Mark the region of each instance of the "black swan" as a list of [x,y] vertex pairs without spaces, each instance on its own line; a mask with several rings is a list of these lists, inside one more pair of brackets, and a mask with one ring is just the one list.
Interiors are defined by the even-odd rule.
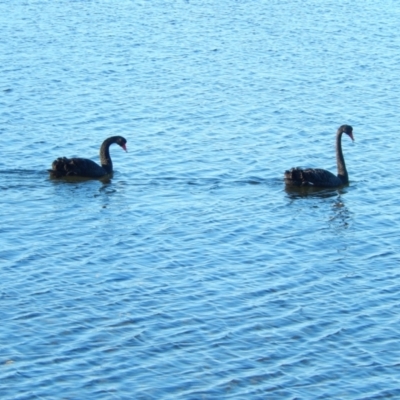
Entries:
[[115,136],[105,139],[100,148],[100,160],[101,166],[89,159],[81,158],[71,158],[61,157],[52,162],[52,169],[48,170],[51,178],[72,177],[100,178],[113,172],[113,166],[109,150],[110,145],[115,143],[122,147],[126,152],[127,150],[126,146],[127,140],[121,136]]
[[338,174],[337,176],[326,170],[322,169],[310,169],[292,168],[291,170],[285,171],[284,176],[285,184],[293,186],[303,186],[326,187],[338,187],[349,183],[349,179],[342,151],[341,142],[342,134],[345,133],[354,141],[353,132],[353,128],[348,125],[341,125],[337,131],[336,136],[336,154]]

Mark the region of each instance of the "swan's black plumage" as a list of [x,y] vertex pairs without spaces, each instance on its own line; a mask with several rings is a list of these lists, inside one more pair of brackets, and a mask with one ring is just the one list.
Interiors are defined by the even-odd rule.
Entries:
[[100,148],[100,165],[89,159],[81,158],[68,158],[64,157],[58,158],[52,163],[52,169],[49,170],[51,178],[72,177],[100,178],[113,172],[113,166],[109,150],[110,146],[115,143],[122,147],[127,152],[126,146],[127,140],[121,136],[114,136],[105,139]]
[[326,187],[338,187],[349,183],[349,179],[343,155],[341,144],[342,133],[347,134],[354,141],[353,132],[353,128],[349,125],[341,125],[337,131],[336,136],[336,150],[337,166],[338,172],[337,176],[327,170],[321,169],[314,169],[310,168],[306,169],[298,168],[292,168],[291,170],[285,171],[284,178],[286,184],[292,186],[303,186]]

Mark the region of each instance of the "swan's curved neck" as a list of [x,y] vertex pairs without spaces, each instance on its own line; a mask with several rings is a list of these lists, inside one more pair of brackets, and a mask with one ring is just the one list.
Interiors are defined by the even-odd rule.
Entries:
[[336,154],[337,164],[338,176],[343,182],[344,183],[348,183],[348,175],[342,150],[342,148],[341,141],[343,132],[340,130],[338,130],[336,136]]
[[102,144],[100,148],[100,160],[101,166],[108,172],[106,173],[111,173],[113,170],[113,166],[111,158],[109,149],[111,144],[115,142],[113,137],[105,140]]

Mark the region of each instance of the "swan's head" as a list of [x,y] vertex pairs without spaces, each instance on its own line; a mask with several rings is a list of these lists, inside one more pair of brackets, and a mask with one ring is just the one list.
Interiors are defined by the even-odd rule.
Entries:
[[127,152],[127,148],[126,147],[127,140],[123,137],[122,136],[118,136],[116,139],[115,143],[116,143],[120,146]]
[[354,141],[353,133],[353,129],[352,126],[348,125],[342,125],[339,129],[339,131],[346,134]]

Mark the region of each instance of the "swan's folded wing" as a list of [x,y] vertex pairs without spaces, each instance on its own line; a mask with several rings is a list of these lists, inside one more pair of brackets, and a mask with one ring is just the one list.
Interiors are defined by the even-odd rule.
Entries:
[[290,185],[299,186],[331,187],[340,186],[342,183],[340,179],[329,171],[322,169],[306,168],[308,169],[297,168],[293,168],[290,170],[285,172],[284,176],[286,184]]
[[96,163],[89,159],[81,158],[69,158],[63,157],[55,160],[52,164],[52,170],[49,171],[53,177],[73,176],[82,177],[101,177],[105,175],[106,171],[100,166]]

